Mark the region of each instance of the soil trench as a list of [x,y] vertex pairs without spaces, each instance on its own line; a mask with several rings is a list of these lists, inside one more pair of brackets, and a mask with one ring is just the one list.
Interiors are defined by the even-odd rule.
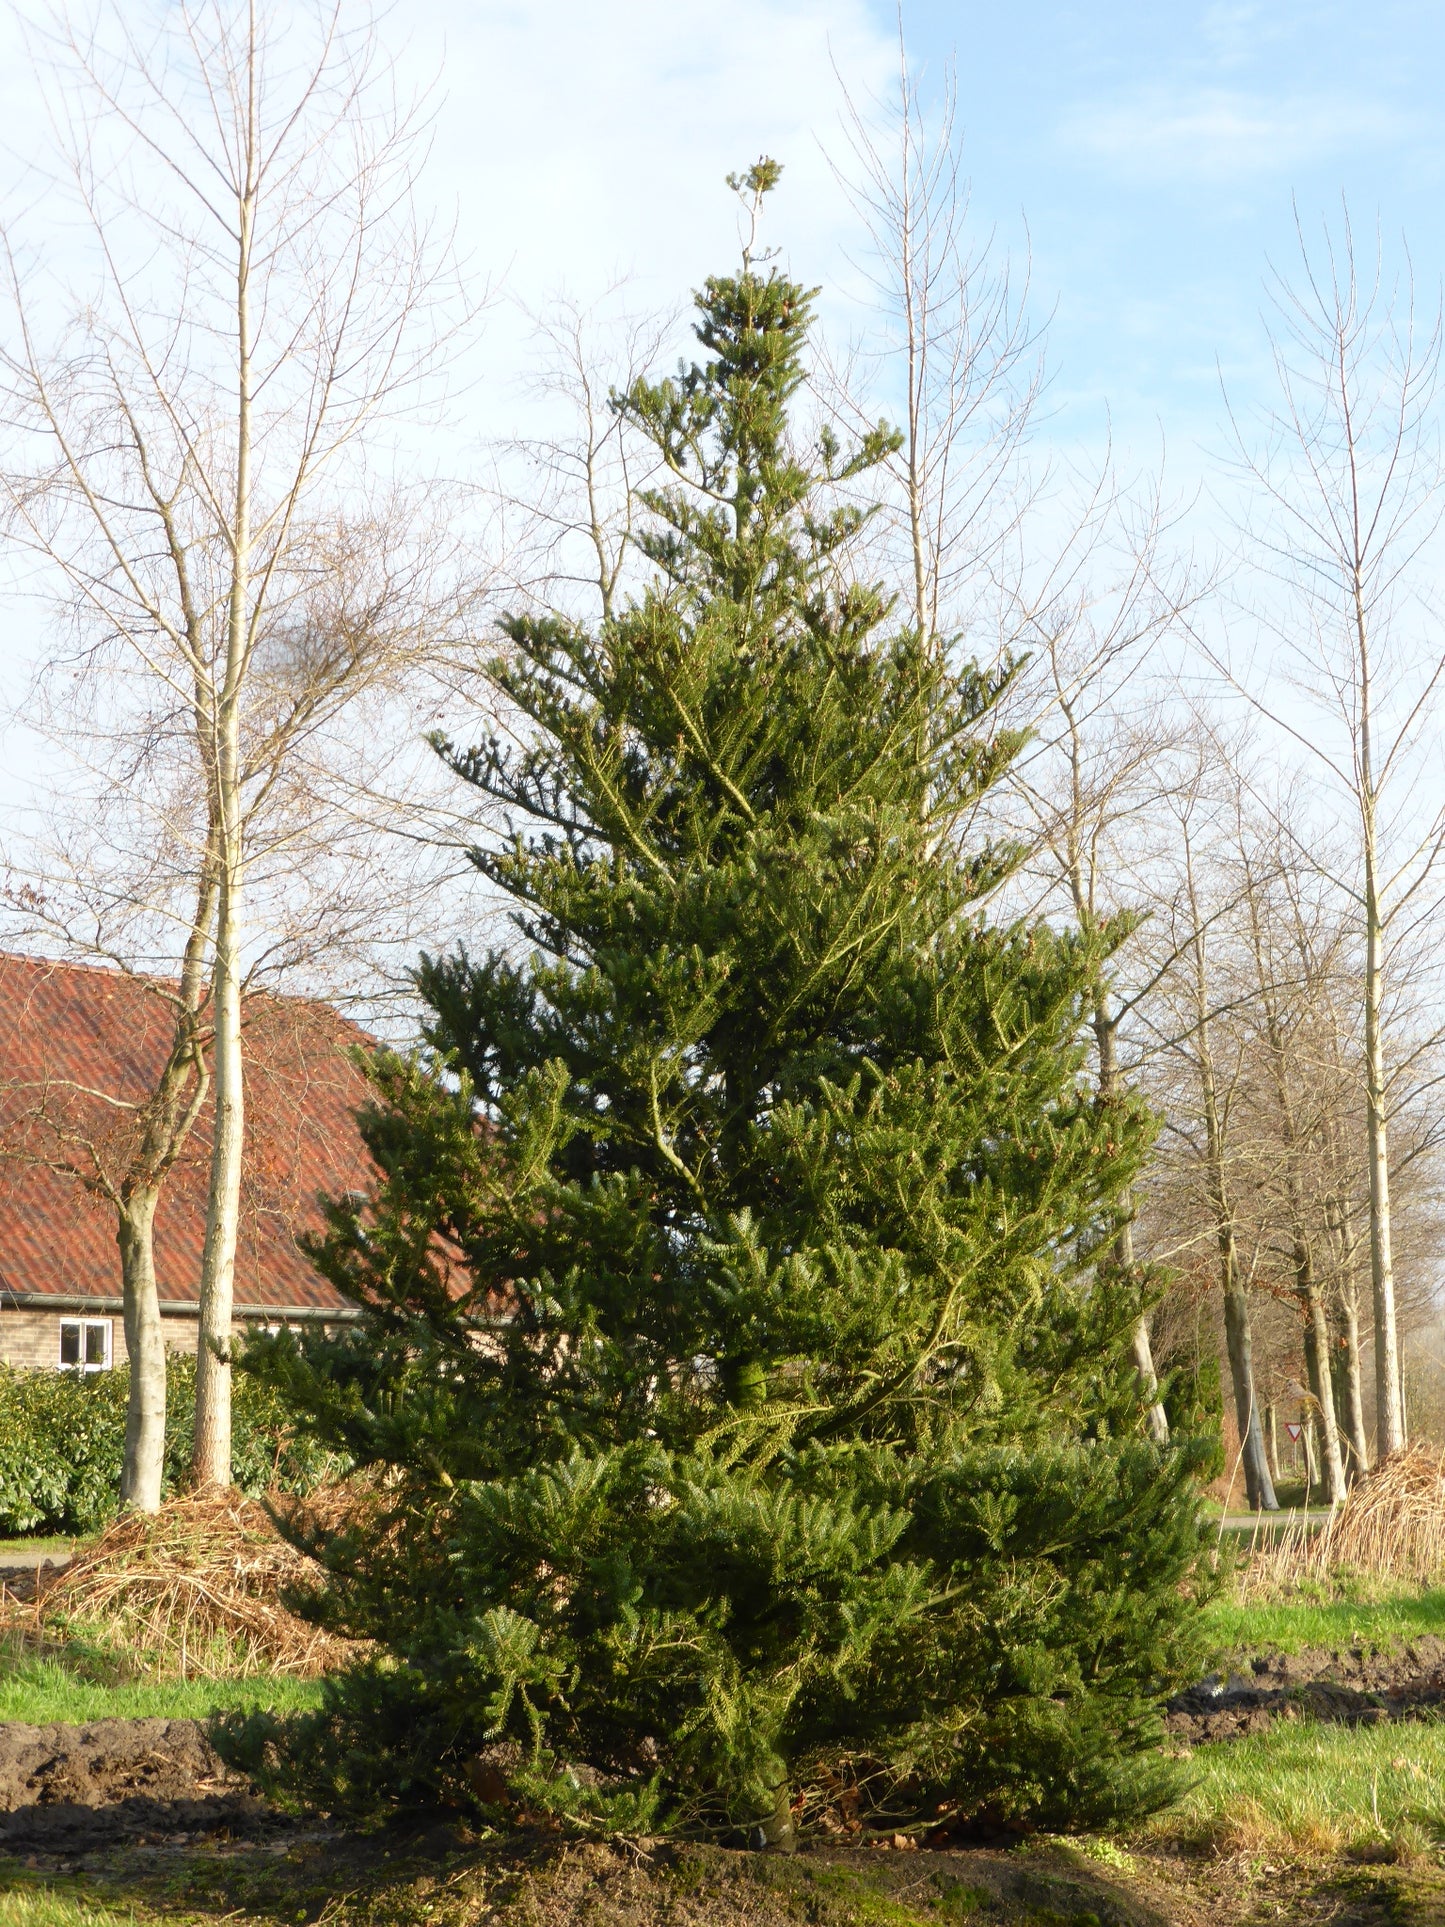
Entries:
[[201,1723],[181,1718],[102,1719],[85,1725],[0,1723],[0,1853],[72,1853],[115,1844],[158,1844],[205,1835],[251,1839],[285,1830],[289,1823],[255,1797],[247,1782],[224,1764],[212,1748]]
[[1231,1739],[1266,1730],[1279,1718],[1310,1719],[1356,1725],[1435,1717],[1445,1711],[1445,1638],[1427,1634],[1397,1649],[1384,1650],[1366,1643],[1338,1649],[1317,1647],[1290,1654],[1270,1652],[1248,1659],[1242,1670],[1215,1675],[1167,1701],[1165,1723],[1170,1734],[1192,1743]]

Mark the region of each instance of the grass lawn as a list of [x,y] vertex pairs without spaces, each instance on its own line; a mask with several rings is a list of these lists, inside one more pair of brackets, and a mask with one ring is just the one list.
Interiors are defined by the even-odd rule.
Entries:
[[1445,1723],[1416,1722],[1354,1727],[1282,1720],[1266,1733],[1198,1747],[1190,1763],[1196,1782],[1178,1805],[1151,1823],[1150,1835],[1219,1852],[1302,1852],[1364,1859],[1430,1859],[1445,1845]]
[[[1241,1927],[1268,1919],[1291,1927],[1331,1920],[1343,1927],[1430,1927],[1445,1920],[1445,1720],[1356,1727],[1283,1720],[1261,1735],[1197,1747],[1184,1763],[1191,1780],[1176,1807],[1113,1837],[946,1853],[842,1852],[821,1842],[793,1860],[676,1843],[643,1843],[639,1852],[528,1836],[477,1837],[307,1834],[289,1846],[204,1845],[109,1851],[75,1869],[0,1860],[0,1927],[411,1927],[965,1927],[1078,1927],[1139,1921]],[[107,1681],[116,1657],[80,1646],[48,1653],[0,1644],[0,1719],[35,1723],[153,1715],[203,1718],[225,1707],[267,1705],[286,1712],[316,1703],[318,1683],[277,1679]],[[1207,1609],[1221,1648],[1340,1646],[1358,1638],[1383,1647],[1445,1630],[1445,1590],[1409,1597],[1242,1606],[1224,1599]]]
[[38,1563],[48,1556],[70,1554],[75,1543],[73,1539],[62,1537],[44,1537],[38,1538],[0,1540],[0,1561],[34,1560]]
[[205,1719],[224,1709],[266,1707],[281,1712],[301,1711],[318,1703],[321,1689],[316,1681],[264,1674],[253,1678],[162,1680],[105,1683],[83,1678],[54,1658],[33,1657],[17,1661],[0,1659],[0,1720],[39,1724],[55,1722],[82,1724],[101,1719],[154,1717]]
[[1401,1645],[1428,1633],[1445,1637],[1445,1589],[1418,1593],[1402,1593],[1371,1600],[1319,1601],[1305,1598],[1287,1603],[1241,1603],[1227,1598],[1215,1601],[1207,1609],[1208,1619],[1222,1649],[1244,1652],[1269,1648],[1290,1652],[1313,1646],[1341,1648],[1361,1641],[1384,1648]]
[[0,1892],[0,1927],[136,1927],[137,1915],[129,1908],[119,1912],[93,1905],[65,1890],[46,1887],[20,1887]]
[[268,1674],[249,1678],[137,1679],[106,1677],[115,1671],[114,1656],[78,1648],[43,1653],[14,1643],[0,1645],[0,1720],[39,1724],[58,1722],[81,1724],[100,1719],[153,1717],[205,1719],[221,1709],[264,1707],[286,1712],[302,1710],[319,1702],[320,1682]]

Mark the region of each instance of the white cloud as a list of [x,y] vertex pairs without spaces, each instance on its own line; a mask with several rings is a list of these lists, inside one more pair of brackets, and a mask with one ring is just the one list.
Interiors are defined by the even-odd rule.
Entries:
[[1215,0],[1215,4],[1206,6],[1199,24],[1200,37],[1213,61],[1220,67],[1242,67],[1257,64],[1263,47],[1286,39],[1298,26],[1293,10],[1276,0],[1268,11],[1251,0]]
[[[838,147],[839,75],[858,99],[892,86],[897,47],[867,0],[735,0],[724,16],[709,0],[433,0],[424,8],[392,10],[382,36],[396,46],[401,87],[434,87],[435,137],[420,199],[456,209],[459,247],[481,281],[502,279],[506,290],[533,307],[561,288],[586,299],[623,273],[635,277],[639,304],[680,304],[705,273],[725,268],[737,257],[737,210],[722,178],[766,151],[784,163],[784,181],[768,213],[768,235],[800,277],[832,281],[843,271],[850,215],[818,142]],[[15,13],[0,13],[0,204],[9,218],[29,204],[23,235],[44,234],[52,261],[64,238],[47,219],[44,187],[29,171],[47,153],[50,136]],[[474,431],[516,427],[501,397],[530,359],[533,344],[514,316],[499,310],[488,321],[482,353],[464,369]],[[108,0],[122,16],[160,14],[169,0]]]
[[[896,54],[865,0],[735,0],[725,13],[703,0],[429,0],[428,6],[390,11],[383,35],[397,40],[401,83],[436,86],[435,142],[419,199],[457,207],[458,245],[481,279],[503,278],[506,291],[535,306],[562,287],[587,299],[623,272],[636,275],[639,305],[678,306],[705,273],[730,266],[737,256],[736,210],[722,177],[767,151],[786,165],[767,229],[790,268],[811,280],[836,278],[850,217],[817,143],[837,134],[838,71],[857,96],[888,88]],[[33,168],[44,165],[51,138],[14,11],[0,11],[0,209],[53,260],[67,245]],[[515,384],[534,361],[535,346],[516,309],[500,306],[489,315],[479,344],[458,367],[460,467],[481,438],[523,429],[529,405]],[[17,731],[0,748],[0,806],[44,777],[42,751]],[[8,648],[0,654],[0,705],[19,688],[36,621],[11,598]],[[165,12],[171,0],[105,0],[130,25]]]
[[[769,235],[799,275],[820,279],[838,269],[850,217],[818,145],[836,134],[839,94],[834,65],[857,95],[888,86],[895,51],[863,0],[736,0],[725,16],[703,0],[439,0],[414,27],[405,68],[420,75],[439,68],[444,94],[429,190],[458,201],[461,245],[481,269],[505,272],[507,289],[533,304],[561,286],[585,297],[621,271],[639,277],[639,298],[666,304],[684,297],[704,273],[728,266],[737,252],[736,210],[722,177],[767,151],[785,164],[784,181],[769,212]],[[523,363],[527,342],[503,321],[489,327],[491,373]]]
[[1279,175],[1334,155],[1396,140],[1406,131],[1400,116],[1368,101],[1328,95],[1271,96],[1219,89],[1203,89],[1186,93],[1149,92],[1128,101],[1081,110],[1063,121],[1058,136],[1064,147],[1145,182],[1164,178],[1233,183],[1266,175]]

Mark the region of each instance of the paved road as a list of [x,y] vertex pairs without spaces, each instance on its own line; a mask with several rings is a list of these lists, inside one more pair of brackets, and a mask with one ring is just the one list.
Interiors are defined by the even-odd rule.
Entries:
[[1234,1533],[1252,1533],[1257,1527],[1261,1533],[1274,1535],[1296,1527],[1302,1523],[1311,1531],[1318,1530],[1331,1516],[1331,1510],[1327,1505],[1308,1509],[1294,1508],[1271,1513],[1228,1513],[1220,1523],[1224,1530]]

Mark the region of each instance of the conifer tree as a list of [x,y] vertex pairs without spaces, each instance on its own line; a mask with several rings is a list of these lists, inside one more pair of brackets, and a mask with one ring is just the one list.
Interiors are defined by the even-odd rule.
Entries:
[[[442,746],[458,775],[510,813],[512,834],[474,860],[514,904],[520,946],[424,960],[417,978],[429,1015],[421,1057],[378,1056],[366,1135],[382,1176],[372,1199],[335,1204],[318,1264],[363,1315],[343,1339],[258,1341],[246,1365],[284,1388],[317,1437],[376,1475],[359,1518],[311,1541],[331,1575],[314,1608],[387,1655],[328,1684],[326,1706],[282,1735],[283,1772],[343,1806],[442,1799],[618,1827],[692,1826],[788,1845],[798,1816],[851,1780],[892,1824],[923,1820],[1093,1822],[1163,1797],[1156,1705],[1198,1659],[1190,1585],[1199,1546],[1189,1441],[1163,1452],[1145,1436],[1128,1342],[1142,1290],[1107,1258],[1150,1135],[1146,1113],[1126,1091],[1101,1100],[1085,1080],[1084,1021],[1102,959],[1093,936],[988,923],[982,907],[1012,853],[969,840],[976,806],[1019,745],[990,724],[1006,677],[956,665],[937,639],[895,624],[886,591],[849,575],[859,487],[891,437],[805,450],[792,432],[814,296],[749,253],[698,295],[698,363],[618,399],[662,455],[671,480],[646,497],[648,587],[601,626],[517,616],[493,675],[519,726],[473,750]],[[239,1722],[226,1743],[236,1759],[261,1759],[263,1728]],[[736,183],[755,210],[777,171],[765,161]]]

